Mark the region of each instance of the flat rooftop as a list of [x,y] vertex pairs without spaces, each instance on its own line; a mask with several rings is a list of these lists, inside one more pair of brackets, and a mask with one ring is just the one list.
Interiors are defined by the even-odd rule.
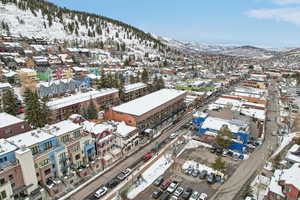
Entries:
[[72,95],[68,97],[64,97],[57,99],[52,100],[47,103],[48,107],[52,110],[53,110],[76,104],[79,103],[90,100],[92,98],[96,98],[114,93],[118,92],[118,90],[113,88],[109,88],[111,89],[95,90],[83,93],[78,93],[74,95]]
[[25,121],[14,116],[4,112],[1,113],[0,114],[0,128],[1,128],[12,125],[18,123]]
[[140,116],[164,104],[182,95],[186,94],[186,92],[173,89],[163,89],[147,95],[131,101],[118,106],[112,108],[112,110],[117,112],[124,113],[137,116]]
[[28,147],[39,143],[49,139],[52,138],[56,137],[55,136],[45,132],[41,130],[39,131],[37,130],[33,130],[31,131],[13,136],[7,139],[7,141],[12,142],[10,143],[14,144],[20,148],[23,146]]
[[139,83],[131,84],[125,86],[124,85],[125,93],[128,93],[132,91],[147,87],[148,86],[144,83],[140,82]]
[[16,150],[17,148],[17,147],[8,142],[4,139],[0,139],[0,156],[5,154]]

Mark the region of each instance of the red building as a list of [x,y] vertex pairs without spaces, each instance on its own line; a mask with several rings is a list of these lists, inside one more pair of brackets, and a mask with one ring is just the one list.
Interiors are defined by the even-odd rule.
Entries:
[[275,170],[274,174],[268,187],[268,192],[264,199],[267,200],[299,200],[300,198],[300,181],[299,177],[300,171],[300,163],[295,163],[297,164],[292,165],[292,167],[288,169],[279,170]]
[[6,138],[20,134],[28,131],[32,129],[31,128],[27,122],[9,114],[2,112],[4,113],[0,113],[0,139],[3,138],[5,139]]
[[83,109],[88,107],[90,100],[92,100],[95,104],[98,111],[103,110],[111,106],[117,105],[119,102],[119,91],[116,89],[104,89],[102,90],[94,90],[81,92],[67,97],[58,98],[48,102],[47,104],[52,112],[52,118],[54,122],[57,122],[65,119],[67,114],[78,114],[82,113]]

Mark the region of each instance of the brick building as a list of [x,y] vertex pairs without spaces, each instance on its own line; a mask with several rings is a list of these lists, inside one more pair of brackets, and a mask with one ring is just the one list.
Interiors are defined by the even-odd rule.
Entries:
[[2,138],[6,138],[20,134],[28,131],[32,129],[31,128],[29,124],[25,121],[18,118],[9,114],[2,112],[4,113],[0,113],[0,139]]
[[95,104],[98,111],[103,110],[111,106],[116,105],[119,103],[119,92],[117,89],[111,88],[113,89],[93,90],[79,93],[70,96],[52,100],[47,103],[47,104],[52,112],[52,119],[56,122],[65,119],[67,113],[68,114],[78,114],[82,112],[83,108],[87,107],[91,99],[93,100]]
[[110,108],[106,113],[106,117],[109,119],[119,121],[124,121],[127,125],[136,127],[141,131],[142,131],[148,128],[153,128],[169,118],[173,117],[176,114],[185,109],[185,105],[184,100],[187,92],[170,89],[163,89],[147,95],[123,104],[115,107]]
[[138,83],[127,85],[124,88],[124,101],[127,102],[133,100],[142,96],[146,95],[148,91],[147,88],[147,84],[140,82]]

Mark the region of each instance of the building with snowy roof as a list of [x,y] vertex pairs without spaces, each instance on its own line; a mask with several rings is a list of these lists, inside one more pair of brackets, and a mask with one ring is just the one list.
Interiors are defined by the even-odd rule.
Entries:
[[124,90],[123,101],[126,102],[130,101],[143,96],[147,94],[147,84],[141,82],[137,83],[131,84],[124,86]]
[[153,128],[167,120],[185,109],[185,105],[184,100],[185,100],[186,92],[172,89],[163,89],[158,91],[157,91],[123,104],[115,107],[113,107],[106,112],[106,115],[108,119],[119,121],[124,121],[128,125],[137,127],[138,129],[142,131],[148,128]]
[[60,121],[64,119],[65,117],[65,113],[75,113],[79,114],[82,110],[82,108],[84,108],[88,106],[90,100],[93,100],[98,110],[103,110],[108,107],[111,106],[118,104],[119,100],[119,92],[117,89],[111,88],[110,89],[106,89],[98,90],[90,89],[90,91],[86,90],[69,96],[50,100],[47,104],[47,105],[50,109],[52,112],[52,117],[54,121]]

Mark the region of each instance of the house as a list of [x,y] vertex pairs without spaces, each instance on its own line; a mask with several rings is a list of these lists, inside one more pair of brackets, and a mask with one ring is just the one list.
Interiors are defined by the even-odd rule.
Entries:
[[298,175],[300,174],[300,163],[295,163],[288,169],[281,169],[275,170],[274,174],[268,187],[267,190],[264,200],[286,200],[284,199],[293,200],[299,200],[300,196],[300,180]]
[[4,138],[8,138],[28,131],[32,129],[31,128],[29,124],[24,120],[22,120],[12,115],[11,115],[4,112],[0,113],[0,139]]

